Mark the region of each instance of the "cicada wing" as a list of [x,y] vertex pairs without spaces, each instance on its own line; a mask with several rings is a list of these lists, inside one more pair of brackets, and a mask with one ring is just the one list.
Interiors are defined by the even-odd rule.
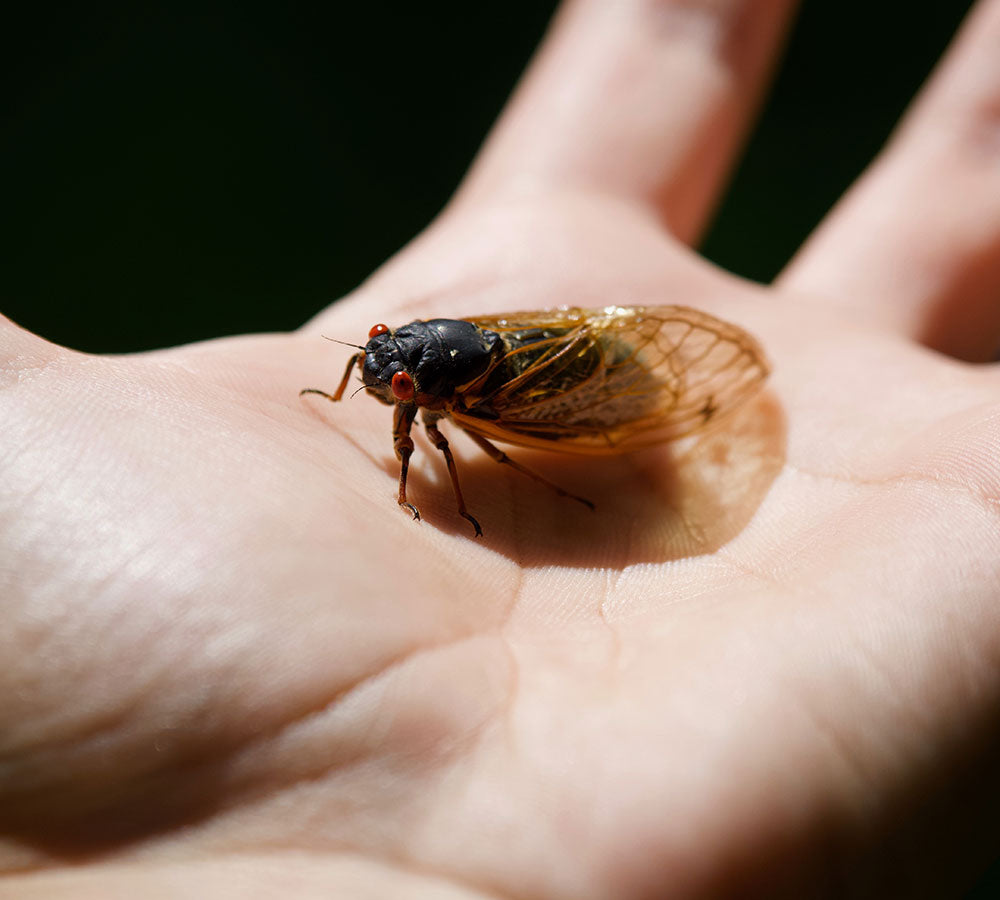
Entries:
[[501,333],[514,333],[527,330],[549,329],[556,330],[566,330],[587,325],[597,314],[603,314],[603,310],[568,307],[506,313],[465,319],[481,328]]
[[[484,436],[517,444],[583,453],[621,452],[684,436],[739,405],[759,388],[770,370],[759,343],[743,329],[702,312],[681,306],[613,307],[593,310],[573,309],[518,313],[471,320],[481,327],[505,333],[514,354],[524,354],[524,366],[510,365],[511,377],[482,400],[490,415],[482,415],[475,405],[453,415],[459,424]],[[538,340],[523,340],[524,335],[536,336],[543,329],[544,348]]]

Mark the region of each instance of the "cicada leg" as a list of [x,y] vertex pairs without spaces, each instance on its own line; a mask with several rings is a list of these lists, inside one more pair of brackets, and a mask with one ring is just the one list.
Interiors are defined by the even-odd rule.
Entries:
[[467,511],[458,478],[456,465],[448,441],[437,427],[435,419],[428,419],[425,412],[424,423],[428,437],[437,449],[442,452],[445,459],[457,504],[459,514],[473,525],[476,537],[482,537],[482,530],[477,520]]
[[420,514],[417,508],[407,501],[406,486],[410,458],[414,449],[414,444],[410,434],[411,427],[415,417],[417,408],[415,405],[397,404],[394,408],[393,436],[395,453],[401,464],[398,497],[398,504],[411,512],[415,520],[420,520]]
[[309,393],[317,394],[333,402],[338,402],[341,400],[352,371],[361,354],[355,354],[350,358],[341,381],[335,393],[333,395],[319,389],[311,388],[301,389],[300,396]]
[[467,434],[495,461],[510,466],[521,473],[546,486],[557,494],[577,501],[594,511],[595,506],[591,501],[567,491],[530,469],[512,459],[504,452],[484,438],[473,432],[466,430]]

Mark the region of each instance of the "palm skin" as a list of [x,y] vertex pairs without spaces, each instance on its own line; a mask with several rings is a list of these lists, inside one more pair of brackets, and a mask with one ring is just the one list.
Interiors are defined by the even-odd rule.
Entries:
[[[934,847],[953,860],[956,819],[922,820],[896,843],[889,836],[986,741],[1000,690],[1000,525],[998,521],[1000,402],[996,372],[938,355],[835,304],[814,303],[793,287],[760,288],[709,267],[667,234],[655,215],[581,188],[456,204],[395,260],[299,333],[223,340],[138,356],[101,360],[56,348],[5,323],[3,415],[7,437],[2,515],[6,606],[0,783],[3,860],[22,896],[106,896],[108,889],[169,883],[240,896],[240,884],[283,884],[293,871],[302,896],[388,896],[600,898],[866,890],[893,869],[891,855]],[[389,411],[362,395],[336,406],[297,394],[302,387],[335,388],[349,352],[321,336],[361,343],[373,323],[607,302],[689,304],[744,326],[761,340],[775,369],[763,395],[696,440],[613,459],[511,453],[597,505],[595,514],[488,460],[448,427],[469,507],[486,532],[480,541],[456,512],[440,455],[418,434],[409,487],[423,522],[396,507]]]

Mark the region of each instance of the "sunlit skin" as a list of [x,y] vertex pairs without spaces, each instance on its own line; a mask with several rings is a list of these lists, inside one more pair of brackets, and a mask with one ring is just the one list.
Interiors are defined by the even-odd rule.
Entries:
[[[953,894],[988,858],[998,792],[1000,656],[1000,374],[992,360],[1000,343],[999,1],[981,3],[888,148],[770,286],[754,285],[710,266],[691,250],[731,169],[792,8],[783,1],[576,3],[568,5],[454,201],[425,232],[354,292],[293,334],[231,338],[137,356],[98,358],[67,351],[0,320],[0,595],[0,871],[1,897],[254,896],[588,900],[663,897]],[[526,451],[519,460],[597,505],[594,513],[499,465],[442,420],[461,470],[466,501],[488,528],[479,540],[458,515],[442,458],[418,431],[409,482],[423,515],[418,523],[395,504],[399,466],[388,440],[393,410],[361,396],[334,405],[298,395],[303,386],[337,385],[350,351],[322,337],[357,343],[375,323],[609,302],[631,305],[681,303],[738,324],[759,339],[774,367],[765,391],[724,429],[697,441],[599,461]]]

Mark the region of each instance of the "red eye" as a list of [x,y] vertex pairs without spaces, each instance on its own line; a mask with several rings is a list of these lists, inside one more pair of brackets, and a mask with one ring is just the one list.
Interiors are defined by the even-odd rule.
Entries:
[[406,401],[413,398],[415,391],[414,384],[410,375],[405,372],[401,371],[394,374],[391,381],[391,388],[394,396],[397,400]]
[[377,336],[388,332],[389,330],[388,326],[380,323],[375,325],[370,329],[368,337],[371,339]]

